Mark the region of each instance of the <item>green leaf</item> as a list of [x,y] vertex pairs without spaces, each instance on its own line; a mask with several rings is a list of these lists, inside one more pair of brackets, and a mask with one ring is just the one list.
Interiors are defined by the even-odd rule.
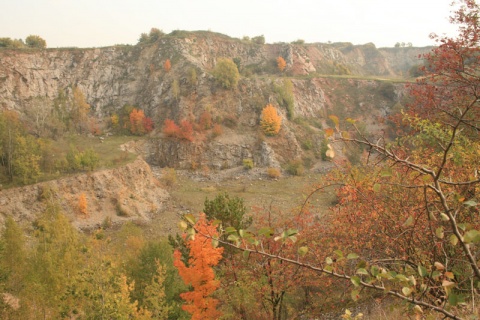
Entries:
[[351,124],[355,124],[356,120],[351,118],[347,118],[346,121],[347,122]]
[[196,220],[193,214],[187,214],[182,217],[186,220],[188,220],[186,221],[192,225],[195,225],[196,221]]
[[392,175],[391,168],[389,167],[387,168],[385,168],[381,171],[380,176],[383,177],[390,177]]
[[227,240],[233,242],[237,242],[235,243],[239,242],[240,239],[239,238],[237,235],[232,234],[228,236],[227,239]]
[[288,229],[286,232],[287,236],[290,237],[298,234],[299,233],[298,230],[294,229]]
[[427,269],[423,266],[419,265],[418,268],[418,274],[422,277],[423,277],[427,276],[428,272],[427,274]]
[[374,183],[373,190],[375,192],[379,192],[381,189],[381,185],[377,183],[375,185]]
[[395,279],[396,279],[402,282],[407,282],[408,280],[408,279],[405,275],[401,274],[397,274],[395,277]]
[[457,306],[460,301],[459,296],[453,293],[450,293],[448,296],[448,300],[449,304],[453,306]]
[[357,276],[352,276],[350,279],[353,285],[357,287],[360,286],[361,281],[359,277]]
[[335,254],[339,257],[343,257],[343,252],[339,250],[335,250],[334,253]]
[[464,235],[464,239],[465,243],[475,243],[480,242],[480,232],[477,230],[469,230],[471,231],[467,231]]
[[181,230],[184,231],[188,228],[188,224],[184,221],[183,220],[179,222],[178,225]]
[[412,225],[413,225],[413,221],[414,221],[412,216],[409,216],[402,226],[404,227],[408,227]]
[[435,234],[439,239],[443,239],[444,237],[444,231],[443,227],[439,227],[435,230]]
[[217,227],[222,224],[222,221],[218,219],[216,219],[212,221],[212,225],[216,227]]
[[409,283],[414,287],[416,286],[416,278],[412,275],[411,275],[407,278],[409,279]]
[[347,259],[351,260],[352,259],[356,259],[360,257],[355,253],[350,253],[347,255]]
[[412,289],[408,287],[403,287],[402,289],[402,293],[406,296],[408,296],[412,293]]
[[243,253],[242,254],[244,259],[248,259],[250,254],[250,251],[243,251]]
[[229,226],[231,227],[227,227],[225,230],[226,233],[235,233],[237,230],[233,227]]
[[264,227],[262,228],[258,231],[259,236],[260,235],[262,235],[266,237],[271,237],[274,233],[274,232],[273,228],[269,227]]
[[245,237],[246,233],[246,231],[241,229],[238,231],[240,237],[243,238]]
[[465,201],[463,204],[466,206],[470,207],[474,207],[478,205],[477,202],[476,202],[473,200],[467,200],[469,201]]
[[450,242],[453,246],[456,246],[458,242],[458,239],[456,235],[452,234],[449,238]]
[[377,277],[377,275],[378,275],[380,271],[378,267],[377,266],[373,266],[370,268],[370,272],[373,277]]
[[415,312],[415,313],[419,314],[423,314],[423,310],[422,309],[419,305],[415,305],[413,308]]
[[305,256],[308,251],[308,247],[304,246],[298,248],[298,253],[301,257]]
[[186,231],[187,234],[190,235],[194,236],[196,232],[194,228],[188,228]]
[[352,290],[351,292],[351,296],[352,300],[356,302],[360,297],[360,291],[358,290]]
[[330,115],[329,117],[334,123],[338,131],[339,121],[338,117],[334,115]]
[[219,244],[219,241],[216,239],[212,239],[212,247],[217,248]]
[[448,215],[442,212],[443,213],[440,213],[441,220],[444,221],[449,221],[450,219]]
[[357,270],[359,268],[365,268],[367,266],[367,262],[365,260],[360,260],[357,264],[356,266]]
[[332,258],[328,257],[325,259],[325,261],[327,265],[331,265],[333,262]]
[[359,268],[358,270],[357,268],[356,274],[364,275],[368,275],[369,274],[367,270],[363,268]]

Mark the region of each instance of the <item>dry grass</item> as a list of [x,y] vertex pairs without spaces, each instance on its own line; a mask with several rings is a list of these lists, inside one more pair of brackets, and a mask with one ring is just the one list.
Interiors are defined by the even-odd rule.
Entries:
[[[176,187],[170,191],[175,206],[185,208],[193,212],[200,212],[203,208],[204,202],[206,198],[213,199],[219,192],[226,192],[233,196],[237,196],[243,198],[248,208],[257,207],[269,207],[272,205],[284,211],[297,210],[304,202],[305,196],[309,194],[320,178],[320,174],[312,174],[299,177],[290,177],[273,180],[262,178],[251,180],[247,178],[234,179],[218,182],[211,182],[195,181],[184,176],[178,176],[178,181]],[[311,199],[311,203],[312,209],[320,213],[325,212],[327,205],[331,204],[335,197],[332,190],[329,190],[325,193],[319,193],[314,195]]]

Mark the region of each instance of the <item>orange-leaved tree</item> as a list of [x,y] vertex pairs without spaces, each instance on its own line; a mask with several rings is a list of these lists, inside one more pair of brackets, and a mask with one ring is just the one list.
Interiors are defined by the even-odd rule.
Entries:
[[193,128],[193,126],[191,122],[185,119],[180,122],[180,134],[179,138],[191,142],[194,140],[193,133],[194,133]]
[[185,140],[191,142],[194,140],[194,133],[193,126],[191,122],[185,119],[180,122],[180,127],[174,121],[170,119],[165,119],[162,131],[167,137],[180,139],[181,140]]
[[78,210],[80,214],[84,217],[88,217],[88,206],[86,197],[85,193],[81,193],[79,196],[78,201]]
[[276,60],[277,64],[277,67],[281,73],[282,72],[285,70],[286,66],[286,62],[283,57],[279,56]]
[[217,228],[212,223],[207,221],[203,213],[195,224],[194,229],[196,233],[187,240],[186,244],[190,256],[187,263],[182,260],[182,255],[179,250],[175,250],[174,255],[174,264],[185,283],[192,286],[193,290],[179,295],[187,302],[182,308],[191,314],[193,320],[198,319],[217,319],[222,315],[216,308],[218,300],[210,297],[220,285],[219,281],[215,279],[213,267],[217,265],[222,257],[223,248],[214,246],[212,239],[218,237]]
[[153,123],[152,119],[146,116],[145,117],[144,111],[139,109],[133,108],[129,115],[130,128],[130,132],[135,135],[143,135],[152,131],[153,129]]
[[272,136],[278,134],[279,131],[281,126],[282,119],[280,115],[278,114],[276,109],[272,104],[268,104],[262,111],[260,124],[265,135]]
[[137,135],[141,135],[145,133],[145,131],[143,125],[143,121],[145,117],[144,112],[141,110],[134,108],[131,112],[129,116],[130,124],[130,129],[131,133]]
[[167,59],[164,63],[164,69],[167,73],[168,72],[171,70],[171,64],[170,59]]
[[168,137],[172,137],[173,138],[178,136],[180,131],[180,129],[178,125],[171,119],[167,119],[164,121],[164,125],[162,129],[163,133]]

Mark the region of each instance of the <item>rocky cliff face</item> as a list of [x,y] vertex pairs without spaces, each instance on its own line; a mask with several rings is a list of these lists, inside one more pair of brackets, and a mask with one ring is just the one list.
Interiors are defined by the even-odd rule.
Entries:
[[[0,50],[0,99],[2,107],[12,109],[21,109],[29,99],[40,96],[55,98],[60,89],[67,89],[73,85],[80,87],[90,103],[100,113],[107,106],[119,107],[125,104],[140,105],[148,109],[161,108],[165,102],[172,77],[179,78],[181,83],[187,82],[186,66],[197,68],[200,76],[197,86],[201,86],[210,80],[208,73],[214,66],[218,57],[237,58],[243,68],[251,68],[263,73],[275,70],[274,61],[278,56],[285,56],[291,75],[308,74],[331,74],[348,72],[354,75],[397,77],[404,76],[412,66],[419,64],[418,55],[426,52],[429,48],[400,48],[378,49],[372,44],[357,46],[349,44],[307,44],[303,45],[283,44],[270,44],[260,45],[220,36],[190,33],[183,38],[166,37],[149,46],[121,46],[91,49],[50,49],[38,51],[16,50]],[[170,77],[163,71],[162,64],[167,59],[171,59],[173,63],[172,73],[175,76]]]
[[[52,200],[44,198],[48,189],[53,195],[53,200],[61,206],[62,210],[72,221],[73,225],[80,229],[89,229],[96,228],[105,222],[114,223],[132,220],[148,221],[154,217],[162,214],[165,201],[169,198],[169,194],[163,189],[153,175],[149,166],[141,158],[123,167],[110,170],[103,170],[92,173],[77,175],[61,179],[18,188],[14,188],[0,191],[0,225],[3,225],[5,217],[11,216],[16,220],[25,223],[30,223],[35,220],[38,215],[46,210],[47,202]],[[85,194],[87,201],[87,215],[82,215],[78,209],[79,195]]]
[[[91,49],[0,50],[0,107],[23,112],[33,104],[36,97],[45,97],[52,101],[61,90],[71,94],[73,85],[80,88],[99,119],[103,119],[127,104],[142,108],[160,126],[167,117],[179,121],[184,118],[197,119],[204,110],[209,110],[219,122],[227,118],[235,122],[226,136],[190,145],[159,139],[152,146],[148,159],[154,163],[185,168],[195,161],[215,168],[228,167],[240,164],[243,157],[254,158],[259,164],[278,163],[295,157],[294,152],[301,152],[298,130],[300,126],[286,120],[286,110],[279,106],[284,119],[283,140],[277,144],[271,139],[263,143],[259,137],[258,125],[261,109],[268,103],[279,104],[274,87],[284,81],[276,69],[275,60],[280,55],[287,61],[286,75],[292,76],[295,116],[299,118],[315,119],[324,125],[332,113],[348,116],[365,114],[368,109],[372,119],[395,104],[403,92],[403,85],[397,84],[391,90],[395,98],[377,95],[383,84],[377,81],[330,79],[321,75],[347,75],[398,78],[407,74],[409,69],[419,64],[418,55],[427,52],[429,48],[412,48],[378,49],[372,44],[357,46],[348,43],[326,44],[257,44],[206,32],[196,32],[164,37],[150,45],[125,46]],[[219,57],[228,57],[237,60],[243,75],[236,90],[228,91],[217,87],[210,73]],[[173,64],[169,73],[163,69],[163,62],[169,58]],[[175,80],[179,85],[179,92],[176,97],[172,89]],[[198,78],[193,82],[190,75],[194,69]]]

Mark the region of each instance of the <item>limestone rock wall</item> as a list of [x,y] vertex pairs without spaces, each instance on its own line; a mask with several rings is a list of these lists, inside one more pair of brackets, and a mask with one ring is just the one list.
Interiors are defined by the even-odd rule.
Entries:
[[[164,203],[169,197],[168,193],[159,183],[153,175],[149,165],[140,158],[124,167],[108,170],[102,170],[92,173],[80,174],[57,180],[16,188],[8,189],[0,191],[0,226],[6,217],[11,216],[16,220],[25,223],[32,223],[36,217],[46,209],[46,202],[42,195],[47,189],[52,191],[54,195],[53,200],[61,206],[63,212],[71,218],[73,225],[81,229],[89,229],[98,227],[108,218],[113,223],[134,219],[139,220],[149,220],[155,215],[161,215],[164,208]],[[79,195],[83,193],[86,195],[88,215],[84,216],[79,213],[78,208]]]

